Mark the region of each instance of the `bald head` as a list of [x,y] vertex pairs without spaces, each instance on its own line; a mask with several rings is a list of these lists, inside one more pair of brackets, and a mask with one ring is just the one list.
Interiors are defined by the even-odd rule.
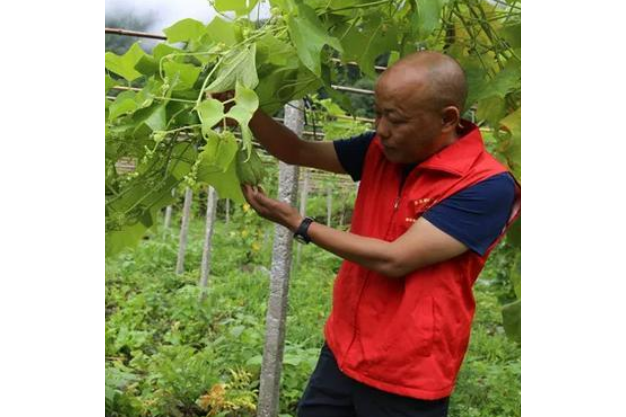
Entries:
[[378,83],[385,83],[392,79],[403,85],[403,93],[408,95],[410,100],[416,105],[432,107],[433,110],[439,110],[448,106],[455,106],[462,114],[467,94],[467,86],[464,71],[454,59],[441,53],[430,51],[421,51],[409,55],[398,61],[381,75]]

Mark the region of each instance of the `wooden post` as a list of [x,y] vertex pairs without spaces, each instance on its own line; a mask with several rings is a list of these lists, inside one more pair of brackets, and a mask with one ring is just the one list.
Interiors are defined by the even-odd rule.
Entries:
[[190,188],[186,188],[184,202],[179,242],[179,248],[176,269],[176,274],[180,274],[184,272],[184,261],[187,243],[188,230],[191,214],[191,208],[193,197],[193,192]]
[[[266,320],[266,335],[260,379],[259,401],[257,409],[257,417],[276,417],[278,413],[280,384],[285,338],[286,314],[288,302],[288,294],[292,255],[293,240],[291,231],[276,224],[273,249],[270,284],[270,290]],[[278,199],[292,205],[296,204],[298,180],[298,167],[279,162],[279,182]],[[285,125],[295,132],[298,136],[302,135],[304,125],[302,100],[296,100],[285,106]]]
[[215,189],[209,185],[207,192],[208,196],[207,201],[206,224],[203,249],[201,265],[200,283],[199,283],[202,289],[201,296],[201,301],[206,295],[206,289],[208,285],[208,279],[210,272],[212,238],[214,230],[216,216],[217,202],[217,197]]

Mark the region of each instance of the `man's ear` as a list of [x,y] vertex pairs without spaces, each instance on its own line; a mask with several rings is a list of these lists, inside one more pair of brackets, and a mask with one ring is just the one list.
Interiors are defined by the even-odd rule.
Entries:
[[454,131],[460,122],[460,114],[459,109],[455,106],[447,106],[442,110],[441,115],[442,127],[442,131],[447,132]]

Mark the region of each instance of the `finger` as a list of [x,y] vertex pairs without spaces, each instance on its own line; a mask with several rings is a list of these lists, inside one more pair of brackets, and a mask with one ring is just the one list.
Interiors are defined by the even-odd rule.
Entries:
[[253,200],[252,190],[250,186],[245,184],[242,184],[241,187],[244,197],[248,203],[252,205],[251,202],[252,198]]
[[242,185],[242,189],[247,202],[255,211],[260,212],[264,211],[265,208],[263,202],[259,200],[258,195],[251,186],[246,184],[247,185]]

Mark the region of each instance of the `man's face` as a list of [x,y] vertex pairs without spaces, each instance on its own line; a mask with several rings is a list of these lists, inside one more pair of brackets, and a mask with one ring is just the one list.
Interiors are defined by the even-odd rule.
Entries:
[[390,77],[382,76],[376,86],[375,93],[376,131],[381,140],[386,158],[391,162],[407,164],[418,163],[426,159],[439,149],[442,135],[442,123],[441,114],[428,106],[424,89],[414,82],[409,82],[401,75]]

